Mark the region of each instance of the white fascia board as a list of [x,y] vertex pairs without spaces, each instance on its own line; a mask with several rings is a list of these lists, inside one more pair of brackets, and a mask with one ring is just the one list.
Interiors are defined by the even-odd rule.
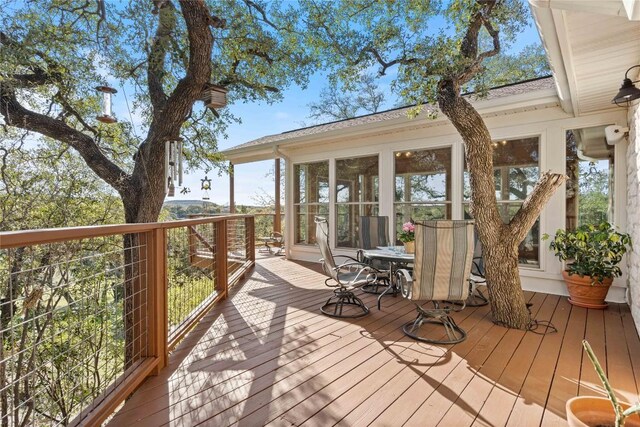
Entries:
[[[529,0],[533,17],[546,52],[548,61],[553,75],[561,108],[566,112],[573,115],[577,114],[575,93],[572,93],[562,52],[553,12],[549,7],[549,0]],[[566,35],[562,35],[566,40]]]
[[632,20],[633,10],[637,7],[636,0],[529,0],[530,4],[538,8],[572,11],[613,16],[623,16]]
[[640,2],[637,0],[622,0],[628,19],[634,21],[640,21]]
[[[271,142],[262,144],[223,151],[223,155],[234,164],[246,163],[276,158],[281,149],[284,154],[288,148],[297,147],[319,142],[330,142],[340,139],[362,138],[371,135],[378,135],[409,127],[414,128],[424,128],[448,123],[448,118],[441,113],[434,119],[428,118],[426,114],[411,120],[405,116],[373,123],[366,123],[341,129],[330,130]],[[501,113],[506,114],[510,112],[532,107],[554,105],[559,103],[555,89],[545,89],[526,93],[487,100],[472,100],[471,103],[481,115],[493,115]]]

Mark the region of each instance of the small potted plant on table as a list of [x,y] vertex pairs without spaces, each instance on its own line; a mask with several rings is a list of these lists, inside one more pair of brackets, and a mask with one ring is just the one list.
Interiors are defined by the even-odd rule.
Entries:
[[412,222],[405,222],[402,227],[402,231],[399,233],[398,238],[404,245],[405,253],[415,253],[415,224]]
[[[629,234],[617,232],[609,223],[605,222],[598,225],[589,224],[580,226],[574,231],[558,230],[550,244],[550,248],[561,261],[567,261],[566,268],[562,273],[570,295],[569,302],[574,305],[589,308],[603,309],[607,307],[605,299],[614,277],[619,277],[622,273],[619,264],[623,256],[631,246],[631,238]],[[548,239],[549,235],[544,235],[542,239]]]

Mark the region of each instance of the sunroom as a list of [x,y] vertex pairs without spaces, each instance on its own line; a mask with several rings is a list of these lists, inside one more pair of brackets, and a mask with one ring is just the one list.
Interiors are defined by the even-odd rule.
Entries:
[[[470,218],[469,209],[470,193],[462,140],[445,117],[429,118],[427,106],[416,119],[408,119],[408,107],[270,136],[227,150],[224,155],[234,164],[277,157],[285,160],[285,215],[287,219],[284,230],[287,256],[292,259],[314,261],[320,257],[315,242],[314,215],[326,216],[329,220],[331,245],[338,253],[353,254],[358,247],[358,225],[360,215],[380,215],[390,217],[394,235],[407,220]],[[626,124],[626,110],[611,108],[596,115],[578,117],[563,111],[552,77],[548,77],[492,89],[484,100],[468,95],[485,119],[493,137],[495,189],[503,220],[509,220],[532,189],[541,171],[549,170],[568,174],[568,184],[556,193],[519,249],[520,271],[524,290],[560,294],[565,292],[561,276],[561,265],[541,243],[542,234],[553,234],[558,228],[605,220],[622,227],[626,223],[626,144],[608,145],[605,139],[605,126]],[[626,279],[624,275],[617,280],[608,296],[609,301],[625,302]]]

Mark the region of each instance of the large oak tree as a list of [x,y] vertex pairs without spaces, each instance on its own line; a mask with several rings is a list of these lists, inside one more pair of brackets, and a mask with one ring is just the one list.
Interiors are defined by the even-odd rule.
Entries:
[[[211,167],[220,159],[216,153],[217,139],[224,135],[225,125],[234,120],[226,109],[208,112],[198,100],[211,83],[228,88],[229,102],[279,99],[281,89],[293,83],[304,85],[312,65],[299,40],[296,25],[299,17],[291,4],[253,0],[132,0],[127,2],[100,0],[35,0],[27,2],[0,0],[0,91],[0,113],[6,126],[48,137],[76,150],[95,174],[115,189],[122,199],[127,223],[156,221],[164,200],[164,142],[179,137],[185,138],[185,155],[190,166]],[[107,83],[119,90],[114,101],[125,114],[121,113],[117,124],[105,125],[95,120],[100,108],[100,97],[93,87]]]
[[506,222],[501,218],[496,199],[493,169],[493,151],[491,135],[480,114],[462,93],[471,88],[480,94],[485,93],[497,75],[507,81],[509,73],[522,78],[519,62],[510,58],[511,67],[503,67],[501,73],[486,73],[485,65],[490,61],[500,64],[496,58],[503,52],[505,40],[512,40],[525,24],[528,13],[525,2],[518,0],[454,0],[441,2],[432,0],[403,0],[391,1],[345,0],[341,2],[326,2],[303,0],[302,4],[308,19],[308,42],[322,52],[327,65],[333,68],[338,76],[347,81],[355,79],[365,70],[376,69],[381,76],[392,70],[397,73],[392,86],[406,100],[419,106],[427,104],[439,107],[423,107],[431,114],[444,113],[459,133],[464,143],[472,194],[471,212],[475,219],[480,239],[483,244],[489,293],[494,321],[509,327],[526,329],[531,321],[522,290],[518,268],[518,248],[554,191],[564,182],[564,175],[549,172],[543,173],[535,187],[515,215]]

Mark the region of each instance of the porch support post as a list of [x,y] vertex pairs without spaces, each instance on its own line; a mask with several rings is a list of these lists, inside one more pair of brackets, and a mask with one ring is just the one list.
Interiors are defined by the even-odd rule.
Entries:
[[235,213],[235,197],[234,174],[234,165],[230,161],[229,166],[229,186],[230,184],[229,193],[230,200],[229,205],[229,210],[231,214]]
[[274,192],[275,196],[275,206],[274,227],[274,231],[280,233],[282,232],[281,225],[281,215],[280,192],[281,171],[280,168],[280,159],[276,157],[275,162],[275,188]]

